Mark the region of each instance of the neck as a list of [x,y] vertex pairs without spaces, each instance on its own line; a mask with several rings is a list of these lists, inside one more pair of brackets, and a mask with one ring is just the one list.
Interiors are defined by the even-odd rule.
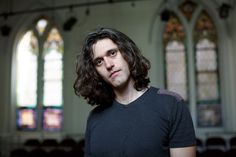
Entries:
[[144,89],[140,91],[138,91],[134,88],[133,83],[134,82],[130,83],[122,88],[121,86],[119,89],[114,89],[114,90],[116,97],[115,96],[116,101],[125,105],[127,105],[135,100],[139,97],[145,92],[147,88]]

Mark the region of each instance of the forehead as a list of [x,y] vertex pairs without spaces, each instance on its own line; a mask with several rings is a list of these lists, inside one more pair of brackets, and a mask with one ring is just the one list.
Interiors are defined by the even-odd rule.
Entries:
[[92,48],[93,50],[93,57],[95,58],[99,56],[105,55],[109,50],[116,49],[117,47],[117,46],[111,39],[107,38],[99,40],[94,44],[93,44]]

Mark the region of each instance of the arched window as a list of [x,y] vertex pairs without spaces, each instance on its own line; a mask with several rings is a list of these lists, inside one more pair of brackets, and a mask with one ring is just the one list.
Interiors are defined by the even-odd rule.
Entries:
[[188,103],[190,107],[190,110],[193,115],[194,125],[195,123],[198,128],[209,127],[218,129],[223,127],[222,121],[221,102],[219,61],[218,52],[217,31],[213,21],[205,9],[194,1],[189,0],[185,0],[177,6],[179,7],[173,6],[173,10],[168,12],[168,21],[164,20],[165,24],[162,35],[165,65],[164,64],[165,71],[164,75],[165,77],[165,87],[180,94]]
[[217,36],[215,27],[209,15],[203,10],[199,16],[195,26],[195,45],[196,43],[195,50],[195,64],[197,95],[196,98],[197,98],[198,116],[199,116],[198,121],[198,126],[221,126],[221,103],[219,87],[219,82],[220,84],[219,77],[218,63],[217,42]]
[[16,115],[17,129],[20,130],[45,130],[49,131],[60,130],[62,126],[62,117],[63,95],[62,91],[63,71],[63,41],[61,35],[56,27],[52,26],[46,18],[40,18],[20,39],[17,44],[16,55],[16,93],[17,117]]
[[186,100],[188,99],[187,88],[187,81],[186,60],[186,56],[184,42],[185,37],[185,33],[183,27],[183,26],[177,17],[173,15],[172,14],[170,18],[166,23],[164,35],[163,39],[165,48],[165,82],[166,88],[169,90],[174,91],[178,93]]

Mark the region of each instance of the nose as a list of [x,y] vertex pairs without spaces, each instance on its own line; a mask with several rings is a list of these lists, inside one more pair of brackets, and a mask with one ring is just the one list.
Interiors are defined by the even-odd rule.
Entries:
[[112,59],[105,57],[104,60],[105,66],[107,70],[111,70],[114,66]]

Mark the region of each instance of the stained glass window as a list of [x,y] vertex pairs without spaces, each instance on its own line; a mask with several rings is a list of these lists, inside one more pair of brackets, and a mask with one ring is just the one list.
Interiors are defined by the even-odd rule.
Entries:
[[[16,86],[17,122],[17,126],[18,130],[40,130],[42,129],[51,131],[56,130],[60,130],[62,125],[62,114],[63,96],[62,92],[63,66],[63,41],[56,27],[50,28],[48,24],[48,21],[43,18],[38,20],[35,24],[36,29],[33,29],[26,32],[19,41],[17,46],[16,61]],[[37,37],[33,34],[37,33],[41,34],[46,33],[45,28],[51,30],[43,36],[47,36],[46,40],[39,45],[39,41],[42,36]]]
[[172,15],[168,22],[166,23],[164,36],[165,54],[165,65],[166,69],[165,74],[166,79],[165,80],[166,84],[166,88],[169,90],[174,91],[178,93],[186,100],[188,99],[187,88],[187,79],[186,62],[186,58],[185,47],[183,43],[185,37],[185,33],[184,32],[183,27],[179,20],[176,16]]
[[190,0],[185,0],[179,7],[181,11],[185,16],[187,19],[187,20],[191,20],[194,12],[195,12],[196,8],[197,8],[197,4],[194,2]]
[[198,73],[197,77],[198,93],[198,97],[197,95],[198,100],[207,100],[218,99],[219,95],[218,90],[218,81],[217,72],[216,74],[217,67],[215,47],[214,43],[206,39],[202,39],[197,43],[196,60],[197,75]]
[[36,25],[36,28],[39,34],[42,35],[44,32],[48,23],[49,22],[45,19],[43,18],[39,20],[38,21]]
[[19,108],[17,111],[17,128],[20,130],[35,130],[36,128],[36,124],[37,122],[36,117],[36,113],[35,109],[31,108]]
[[[166,89],[179,93],[191,107],[190,112],[194,114],[196,113],[196,125],[198,128],[205,127],[217,127],[221,128],[223,126],[222,122],[220,80],[220,76],[218,50],[217,31],[214,22],[203,6],[202,8],[197,1],[187,0],[182,0],[176,10],[171,10],[168,13],[168,21],[162,21],[164,25],[162,40],[163,38],[164,64],[164,83]],[[178,13],[175,12],[178,10]]]
[[17,106],[22,107],[35,107],[37,103],[37,73],[38,65],[37,67],[38,47],[37,40],[32,31],[29,31],[25,33],[25,34],[20,40],[17,47],[17,53],[16,57],[17,65],[16,64],[17,71],[16,75],[17,75],[16,89],[17,97]]
[[[53,28],[49,34],[49,35],[44,45],[44,90],[43,101],[43,105],[46,110],[44,110],[44,119],[43,128],[46,130],[53,130],[53,129],[57,130],[61,128],[62,111],[61,106],[62,108],[62,70],[63,49],[63,42],[61,37],[57,29]],[[50,107],[55,107],[53,108]]]
[[44,98],[43,105],[46,106],[61,106],[62,104],[62,54],[63,56],[62,51],[63,44],[62,39],[60,35],[57,30],[58,29],[53,28],[50,33],[44,45]]
[[[211,19],[207,13],[204,10],[200,15],[196,24],[195,29],[196,53],[195,51],[196,70],[196,74],[197,96],[197,101],[199,114],[198,115],[198,126],[221,126],[221,115],[220,111],[221,103],[219,89],[219,80],[218,65],[217,50],[216,43],[217,37],[214,25]],[[208,112],[215,115],[207,119]],[[211,120],[212,117],[215,120]],[[205,122],[201,121],[205,119],[205,121]],[[206,122],[208,120],[210,122]]]
[[62,121],[62,110],[58,108],[47,108],[44,110],[43,117],[43,129],[47,131],[59,130],[61,129]]

